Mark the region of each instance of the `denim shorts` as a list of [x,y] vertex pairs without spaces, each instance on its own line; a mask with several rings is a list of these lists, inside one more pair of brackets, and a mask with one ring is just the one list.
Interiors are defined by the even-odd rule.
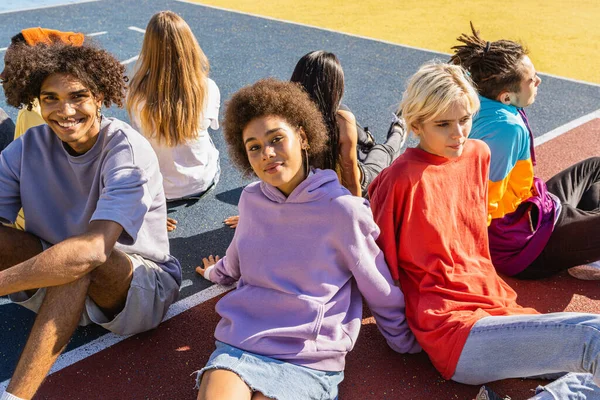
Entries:
[[344,375],[343,371],[335,372],[316,370],[248,352],[216,340],[216,349],[211,355],[205,367],[197,372],[197,389],[200,385],[203,372],[213,369],[224,369],[236,373],[249,387],[254,392],[260,392],[267,397],[279,400],[333,400],[337,398],[339,384],[343,379]]

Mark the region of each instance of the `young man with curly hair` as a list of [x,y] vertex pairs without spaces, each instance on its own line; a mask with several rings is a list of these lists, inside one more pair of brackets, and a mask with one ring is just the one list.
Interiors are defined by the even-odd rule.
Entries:
[[[4,58],[5,69],[0,73],[0,82],[4,83],[11,78],[6,72],[12,60],[12,50],[18,45],[25,45],[34,46],[40,43],[48,44],[59,43],[75,46],[80,46],[83,44],[85,37],[83,33],[73,32],[67,32],[38,27],[33,27],[24,29],[11,38],[11,43],[6,50]],[[14,125],[11,120],[12,129],[10,133],[10,137],[16,139],[25,133],[29,128],[40,125],[45,124],[41,114],[40,107],[37,100],[33,100],[31,107],[22,107],[19,111]],[[20,210],[14,225],[17,229],[24,230],[25,223],[22,210]],[[8,143],[2,147],[2,139],[0,139],[0,149],[5,147]]]
[[483,140],[491,148],[491,159],[488,198],[490,252],[496,269],[504,274],[524,279],[544,278],[566,269],[577,279],[600,280],[600,157],[587,159],[564,170],[545,183],[534,175],[535,157],[533,136],[524,109],[534,103],[540,81],[527,50],[521,44],[508,40],[484,41],[471,23],[472,35],[464,34],[457,39],[463,44],[454,47],[455,52],[450,61],[468,70],[480,94],[481,109],[474,119],[470,138]]
[[0,222],[12,223],[22,205],[27,221],[25,232],[0,225],[0,296],[7,295],[15,302],[36,312],[37,316],[4,398],[31,398],[78,325],[96,323],[117,334],[128,335],[154,328],[160,323],[168,308],[178,297],[181,274],[179,262],[170,255],[166,228],[166,203],[157,159],[148,142],[128,125],[116,119],[102,116],[101,106],[123,105],[125,86],[124,67],[106,51],[86,45],[80,47],[61,44],[41,44],[34,46],[22,44],[11,49],[11,60],[5,72],[10,78],[3,85],[8,104],[30,106],[37,98],[45,124],[32,128],[8,146],[0,155]]

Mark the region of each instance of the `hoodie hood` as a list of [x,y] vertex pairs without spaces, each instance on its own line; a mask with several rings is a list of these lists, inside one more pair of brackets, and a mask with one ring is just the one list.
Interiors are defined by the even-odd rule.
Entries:
[[337,175],[333,170],[312,169],[308,177],[297,186],[287,198],[280,190],[273,186],[262,181],[258,183],[260,189],[265,196],[270,200],[277,203],[306,203],[316,201],[334,190],[339,190],[340,187]]

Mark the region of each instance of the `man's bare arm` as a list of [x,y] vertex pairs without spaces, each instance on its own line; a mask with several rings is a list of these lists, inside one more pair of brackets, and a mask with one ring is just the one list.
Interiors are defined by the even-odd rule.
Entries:
[[102,220],[91,222],[87,231],[83,234],[64,240],[38,255],[12,267],[0,272],[0,296],[25,290],[62,285],[72,282],[82,277],[107,261],[113,249],[116,242],[123,230],[122,226],[113,221]]

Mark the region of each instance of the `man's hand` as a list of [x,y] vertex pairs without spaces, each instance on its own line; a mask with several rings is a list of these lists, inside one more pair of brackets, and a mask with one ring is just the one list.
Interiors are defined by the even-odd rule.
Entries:
[[167,217],[167,231],[170,232],[174,231],[175,230],[177,226],[176,226],[178,222],[175,219]]
[[205,273],[206,269],[213,265],[214,265],[221,259],[218,255],[213,257],[211,254],[208,258],[204,258],[202,259],[204,267],[198,266],[196,268],[196,272],[202,276],[203,278]]
[[230,216],[224,220],[224,223],[230,227],[230,228],[234,229],[237,227],[239,220],[239,216]]

